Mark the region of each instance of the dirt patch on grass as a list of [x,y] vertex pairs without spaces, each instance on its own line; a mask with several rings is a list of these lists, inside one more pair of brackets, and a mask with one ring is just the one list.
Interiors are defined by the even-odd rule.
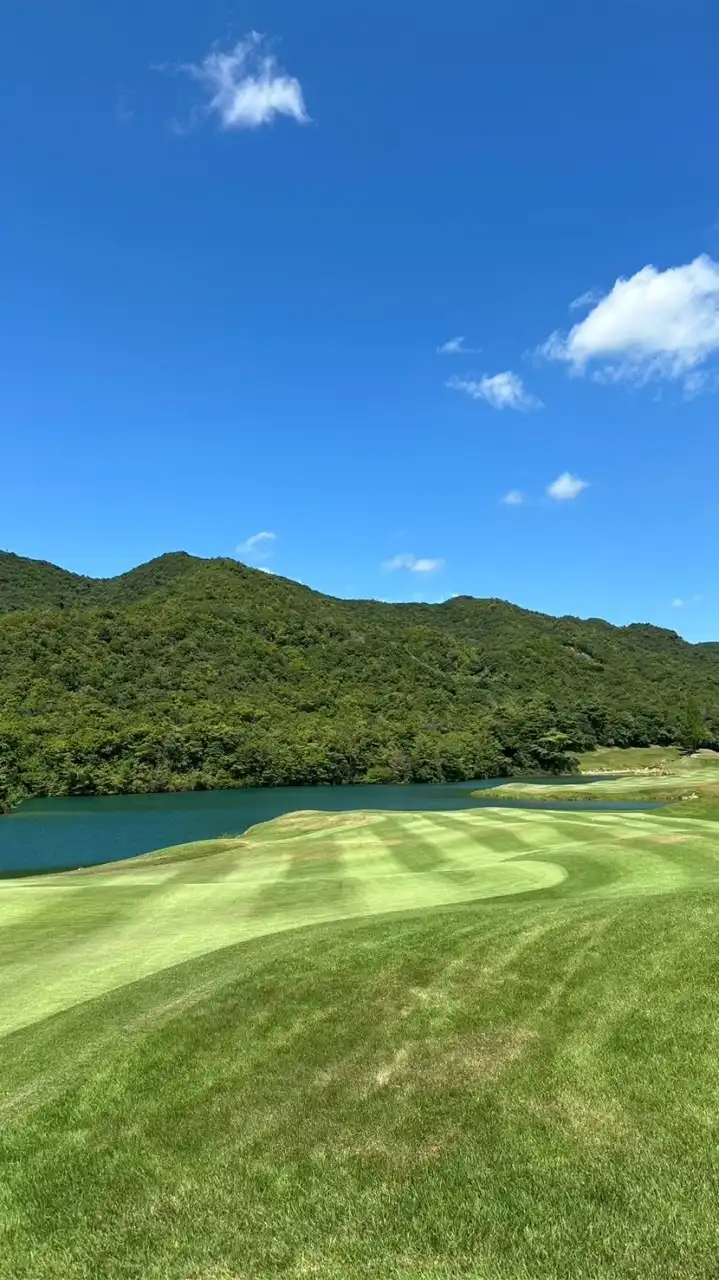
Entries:
[[230,1270],[221,1265],[219,1269],[215,1268],[208,1270],[203,1267],[201,1270],[188,1273],[188,1280],[251,1280],[251,1273],[247,1271]]
[[395,1054],[392,1060],[379,1068],[375,1075],[375,1083],[378,1088],[384,1088],[397,1075],[403,1073],[407,1066],[409,1055],[406,1048],[401,1048]]
[[370,1162],[379,1162],[397,1168],[414,1168],[435,1163],[458,1145],[459,1139],[455,1129],[444,1131],[442,1137],[420,1141],[408,1141],[398,1137],[393,1133],[389,1136],[374,1135],[366,1137],[347,1133],[328,1148],[322,1148],[313,1153],[321,1158],[326,1158],[328,1154],[345,1159],[349,1157]]
[[672,845],[684,843],[688,841],[690,837],[687,835],[667,835],[653,838],[650,842],[653,844],[666,845]]
[[600,1100],[590,1099],[571,1092],[565,1092],[558,1097],[550,1108],[560,1121],[565,1123],[576,1137],[588,1145],[595,1147],[615,1146],[628,1140],[631,1131],[626,1119],[618,1105],[607,1099]]
[[457,1037],[445,1047],[434,1067],[433,1077],[444,1085],[459,1081],[466,1084],[494,1078],[522,1057],[536,1038],[536,1034],[526,1028],[511,1032],[493,1033],[489,1032]]
[[371,1091],[395,1087],[411,1091],[453,1087],[471,1088],[486,1081],[494,1079],[522,1058],[536,1038],[536,1033],[524,1028],[513,1031],[474,1033],[450,1036],[421,1046],[406,1046],[396,1051],[393,1057],[375,1069],[370,1085]]

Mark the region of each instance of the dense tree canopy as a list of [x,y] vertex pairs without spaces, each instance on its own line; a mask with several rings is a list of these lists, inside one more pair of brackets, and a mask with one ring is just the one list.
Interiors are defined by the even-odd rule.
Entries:
[[437,606],[337,600],[229,560],[200,560],[181,553],[164,556],[115,579],[93,581],[48,565],[0,552],[0,803],[23,796],[249,785],[458,779],[567,768],[573,752],[597,744],[716,743],[719,733],[719,645],[689,645],[673,632],[641,624],[618,629],[601,620],[555,619],[496,600],[457,598]]

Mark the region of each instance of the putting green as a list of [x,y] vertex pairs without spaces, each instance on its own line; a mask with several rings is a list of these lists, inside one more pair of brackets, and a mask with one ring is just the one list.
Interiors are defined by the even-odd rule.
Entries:
[[187,846],[93,870],[0,883],[0,1035],[181,962],[251,938],[330,920],[412,910],[520,894],[558,895],[654,893],[715,877],[718,853],[715,824],[641,813],[570,813],[483,809],[450,813],[405,813],[293,814],[250,830],[243,838]]

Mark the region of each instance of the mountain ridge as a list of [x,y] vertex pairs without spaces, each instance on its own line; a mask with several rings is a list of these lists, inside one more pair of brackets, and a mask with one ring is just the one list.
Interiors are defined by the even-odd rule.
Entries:
[[[500,597],[485,597],[460,594],[436,603],[402,601],[390,602],[369,597],[350,598],[329,595],[278,573],[252,567],[232,557],[199,557],[182,550],[163,553],[120,574],[100,577],[79,574],[48,561],[21,556],[16,553],[0,550],[0,614],[44,606],[35,604],[28,595],[26,603],[12,603],[12,577],[8,565],[17,566],[17,577],[20,581],[24,569],[39,577],[39,571],[49,571],[49,575],[58,575],[68,583],[67,603],[97,607],[106,601],[123,598],[122,587],[147,580],[152,584],[152,590],[158,589],[182,574],[206,566],[223,566],[242,569],[265,578],[276,578],[314,596],[342,604],[362,606],[370,605],[391,609],[437,611],[464,605],[497,605],[523,615],[555,623],[569,622],[606,627],[617,632],[638,630],[673,638],[694,649],[719,643],[719,641],[689,642],[675,630],[644,621],[636,621],[626,624],[615,624],[596,616],[585,618],[571,614],[555,615],[527,608]],[[166,575],[160,571],[170,566],[178,570]],[[73,584],[77,584],[77,597],[72,596]],[[54,607],[49,597],[44,607]],[[135,593],[133,599],[141,598],[141,593]]]
[[719,742],[719,644],[692,645],[671,631],[640,623],[618,628],[602,620],[551,617],[498,599],[457,597],[436,605],[340,599],[225,557],[205,559],[174,551],[111,579],[93,579],[8,553],[0,553],[0,801],[17,796],[225,786],[350,782],[435,781],[567,769],[574,752],[596,746]]

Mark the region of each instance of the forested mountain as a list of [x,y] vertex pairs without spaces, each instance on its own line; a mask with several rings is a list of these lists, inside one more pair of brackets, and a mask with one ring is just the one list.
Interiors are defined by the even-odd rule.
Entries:
[[100,605],[112,602],[131,603],[146,596],[189,570],[207,562],[190,556],[182,552],[167,554],[115,578],[95,579],[75,574],[46,562],[21,557],[11,553],[0,551],[0,614],[36,608],[67,608],[79,605]]
[[689,645],[673,632],[641,624],[618,629],[601,620],[555,619],[499,601],[459,597],[438,606],[337,600],[228,559],[202,560],[180,553],[164,556],[112,580],[92,580],[49,565],[0,552],[0,796],[6,804],[23,794],[58,794],[287,783],[455,779],[566,767],[571,752],[599,743],[625,745],[719,739],[719,645]]

